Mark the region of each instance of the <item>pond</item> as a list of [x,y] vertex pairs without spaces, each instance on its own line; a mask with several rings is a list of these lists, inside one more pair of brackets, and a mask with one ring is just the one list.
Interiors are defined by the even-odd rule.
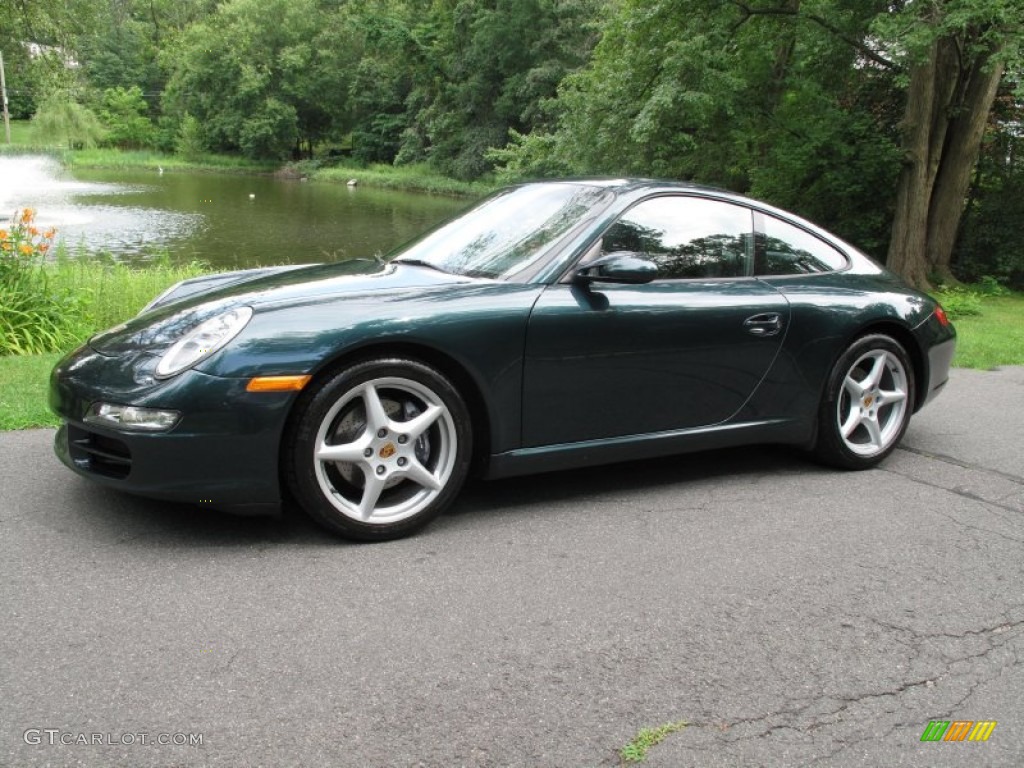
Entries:
[[39,228],[57,227],[59,240],[67,244],[71,252],[108,253],[118,260],[143,261],[165,253],[176,263],[199,259],[223,269],[284,263],[324,262],[382,254],[468,206],[470,200],[259,175],[153,170],[66,170],[52,158],[40,156],[0,156],[0,224],[8,220],[18,208],[35,208]]

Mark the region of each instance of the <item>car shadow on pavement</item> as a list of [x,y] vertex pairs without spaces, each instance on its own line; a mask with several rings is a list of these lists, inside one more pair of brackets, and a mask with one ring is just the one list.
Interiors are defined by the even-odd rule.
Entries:
[[[445,515],[448,524],[487,526],[485,522],[571,500],[592,502],[611,495],[640,495],[646,490],[720,477],[723,482],[740,482],[766,474],[801,474],[830,471],[817,466],[799,451],[779,446],[757,446],[720,450],[493,481],[472,480]],[[293,503],[287,501],[278,517],[245,517],[197,505],[145,499],[82,481],[74,487],[76,525],[90,525],[92,534],[122,545],[137,543],[145,546],[198,548],[205,547],[247,547],[280,544],[311,546],[361,546],[325,531]],[[425,531],[441,533],[447,526],[444,519]]]
[[681,454],[647,460],[629,462],[490,481],[472,481],[448,512],[448,516],[500,513],[514,507],[547,504],[575,499],[592,501],[608,495],[641,494],[646,489],[660,488],[719,477],[724,482],[738,482],[766,474],[801,474],[831,471],[813,462],[806,453],[788,446],[763,445]]
[[80,502],[76,506],[78,515],[87,519],[101,533],[106,532],[119,543],[140,542],[150,544],[197,547],[244,547],[276,543],[337,545],[345,542],[323,530],[299,509],[288,503],[277,516],[242,516],[199,505],[142,498],[82,481],[74,493]]

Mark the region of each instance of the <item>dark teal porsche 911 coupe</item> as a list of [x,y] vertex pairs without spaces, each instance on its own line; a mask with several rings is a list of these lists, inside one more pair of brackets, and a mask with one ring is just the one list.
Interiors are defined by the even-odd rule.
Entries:
[[98,334],[58,363],[51,379],[51,406],[63,421],[54,446],[63,463],[85,477],[128,492],[246,512],[274,511],[291,498],[324,526],[347,537],[380,541],[406,535],[428,523],[453,500],[469,473],[501,477],[752,443],[782,443],[805,447],[823,462],[845,469],[871,468],[896,448],[912,415],[946,384],[956,336],[941,307],[848,244],[794,215],[744,197],[709,188],[657,181],[603,180],[534,183],[508,188],[382,259],[246,270],[183,281],[157,298],[133,320]]

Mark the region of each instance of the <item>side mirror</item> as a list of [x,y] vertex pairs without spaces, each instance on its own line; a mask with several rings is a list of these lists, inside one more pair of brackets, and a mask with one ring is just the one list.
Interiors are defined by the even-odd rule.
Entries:
[[574,274],[574,280],[581,283],[604,282],[630,284],[644,284],[652,281],[657,277],[658,268],[654,263],[638,253],[629,251],[617,251],[601,257],[580,267]]

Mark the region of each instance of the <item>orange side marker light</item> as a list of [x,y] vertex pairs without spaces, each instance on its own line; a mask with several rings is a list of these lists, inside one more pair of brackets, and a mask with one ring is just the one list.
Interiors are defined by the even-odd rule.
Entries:
[[251,378],[246,387],[247,392],[274,392],[297,391],[302,390],[312,377],[308,375],[287,375],[285,376],[264,376]]

